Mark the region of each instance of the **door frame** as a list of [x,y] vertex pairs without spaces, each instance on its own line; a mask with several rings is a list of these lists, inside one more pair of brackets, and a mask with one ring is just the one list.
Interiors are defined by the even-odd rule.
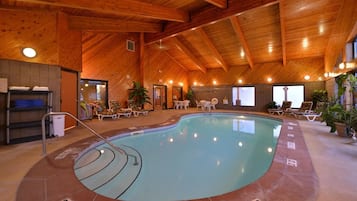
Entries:
[[[155,98],[156,92],[155,94],[155,89],[159,87],[162,88],[162,87],[164,88],[163,93],[165,94],[162,94],[162,90],[161,93],[161,98],[162,96],[163,95],[164,95],[164,99],[163,100],[166,105],[166,107],[162,107],[162,106],[160,107],[164,110],[167,109],[167,86],[162,84],[153,84],[153,110],[155,110]],[[163,104],[162,102],[161,104]]]

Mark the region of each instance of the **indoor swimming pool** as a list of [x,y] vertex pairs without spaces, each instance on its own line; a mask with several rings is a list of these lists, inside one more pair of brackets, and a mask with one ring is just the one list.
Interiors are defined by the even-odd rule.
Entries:
[[183,116],[176,124],[153,129],[136,131],[119,135],[111,138],[111,142],[124,151],[122,152],[114,150],[106,143],[98,143],[85,150],[77,159],[74,167],[77,178],[88,188],[101,195],[115,199],[140,201],[153,200],[157,201],[178,200],[188,200],[216,196],[239,189],[257,180],[269,169],[274,156],[282,122],[278,120],[251,115],[245,115],[226,113],[200,113]]

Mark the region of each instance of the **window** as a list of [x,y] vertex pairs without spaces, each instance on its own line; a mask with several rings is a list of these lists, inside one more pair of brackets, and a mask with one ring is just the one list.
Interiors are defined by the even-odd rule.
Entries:
[[107,106],[108,100],[108,83],[107,81],[99,80],[81,79],[80,82],[80,101],[84,101],[88,103],[99,102]]
[[301,104],[304,100],[304,86],[302,85],[295,85],[291,86],[273,86],[273,101],[274,101],[279,105],[281,105],[283,101],[292,101],[292,108],[299,108]]
[[232,105],[234,106],[238,105],[243,106],[255,106],[255,87],[232,87]]

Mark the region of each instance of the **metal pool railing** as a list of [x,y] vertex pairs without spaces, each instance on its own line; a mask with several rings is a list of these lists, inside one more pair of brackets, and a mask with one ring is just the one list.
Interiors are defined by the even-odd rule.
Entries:
[[42,117],[42,147],[43,155],[45,155],[47,154],[46,147],[46,125],[45,123],[46,117],[54,115],[67,115],[74,119],[80,124],[84,127],[86,128],[93,134],[104,141],[107,144],[115,150],[121,153],[122,154],[130,156],[134,158],[134,164],[132,165],[138,165],[137,157],[134,155],[129,154],[125,152],[125,151],[118,147],[113,144],[101,135],[80,120],[76,117],[70,113],[66,112],[49,112]]

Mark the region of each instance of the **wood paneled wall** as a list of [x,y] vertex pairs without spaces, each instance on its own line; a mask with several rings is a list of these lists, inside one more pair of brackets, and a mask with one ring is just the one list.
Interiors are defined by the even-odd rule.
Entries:
[[[0,9],[0,24],[1,28],[0,37],[0,42],[1,46],[0,51],[0,58],[5,59],[9,59],[37,63],[55,65],[61,66],[65,68],[77,71],[81,71],[81,32],[68,30],[66,23],[66,15],[62,13],[53,12],[41,10],[41,11],[16,10],[4,9]],[[37,56],[34,58],[27,58],[21,54],[24,47],[33,47],[37,52]]]
[[213,86],[213,80],[216,80],[217,85],[234,85],[239,84],[237,80],[241,79],[243,84],[268,84],[267,80],[268,76],[272,78],[272,83],[284,83],[288,82],[292,83],[297,82],[307,82],[304,78],[305,74],[310,76],[310,81],[318,81],[319,77],[324,78],[324,71],[323,58],[310,58],[312,59],[293,60],[287,62],[287,66],[284,67],[281,62],[265,63],[260,64],[256,64],[252,70],[249,66],[243,67],[232,67],[226,72],[222,71],[224,70],[214,69],[210,70],[205,74],[198,71],[194,71],[189,73],[189,84],[192,85],[195,81],[198,86]]
[[[173,86],[182,86],[183,90],[183,97],[187,93],[188,87],[188,72],[184,69],[172,59],[164,49],[161,49],[154,45],[149,46],[145,46],[144,65],[144,73],[145,77],[144,86],[149,89],[151,100],[153,97],[153,91],[152,89],[154,84],[163,85],[167,85],[167,108],[173,108],[172,94],[172,90]],[[146,107],[152,109],[152,105],[146,105]]]
[[79,31],[68,30],[68,22],[67,18],[69,17],[65,14],[60,12],[57,15],[57,20],[58,24],[57,29],[58,53],[58,65],[71,70],[79,72],[82,70],[82,43],[81,45],[82,37],[82,33]]
[[[138,34],[128,34],[122,33],[118,34],[110,33],[103,33],[85,32],[82,37],[83,49],[83,70],[81,74],[81,78],[101,80],[107,80],[109,87],[109,100],[118,100],[124,107],[128,98],[128,91],[132,86],[132,81],[140,81],[140,66],[139,51],[140,43]],[[184,92],[187,92],[188,86],[188,72],[185,70],[170,57],[165,50],[160,49],[154,46],[144,46],[144,54],[143,59],[144,73],[144,87],[148,89],[150,98],[153,99],[153,84],[167,85],[168,107],[172,107],[172,86],[176,86],[183,85]],[[136,48],[135,52],[128,51],[126,48],[126,40],[131,40],[135,42]],[[153,109],[152,105],[146,104],[145,109]]]
[[[104,80],[108,81],[108,86],[109,100],[116,100],[120,102],[122,106],[125,106],[128,98],[128,89],[132,88],[132,81],[139,81],[140,76],[139,65],[139,34],[121,33],[104,33],[84,32],[82,38],[82,46],[83,50],[82,55],[83,70],[81,74],[81,78],[89,79]],[[136,51],[134,52],[127,50],[126,45],[127,40],[135,41]]]
[[[8,86],[27,86],[31,87],[36,86],[48,86],[51,91],[53,91],[53,111],[60,111],[60,86],[61,74],[60,67],[57,66],[40,64],[8,60],[0,60],[0,78],[8,78]],[[5,106],[6,108],[5,94],[0,94],[0,141],[4,141],[5,131]]]

